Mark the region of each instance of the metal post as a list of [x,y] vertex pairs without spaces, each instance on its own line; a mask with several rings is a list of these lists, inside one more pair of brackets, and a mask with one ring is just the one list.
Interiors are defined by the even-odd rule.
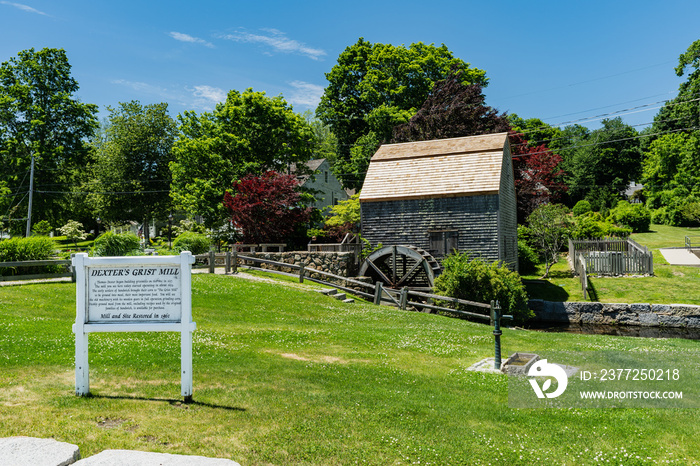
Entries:
[[495,341],[495,354],[494,369],[500,370],[501,366],[501,346],[500,337],[502,333],[500,329],[500,307],[497,302],[491,301],[491,319],[493,323],[494,327],[493,333]]
[[501,369],[501,343],[500,338],[502,334],[500,326],[500,322],[502,318],[507,319],[513,319],[512,315],[502,315],[500,305],[498,301],[491,301],[491,321],[494,326],[493,334],[495,342],[495,348],[494,369],[499,370]]

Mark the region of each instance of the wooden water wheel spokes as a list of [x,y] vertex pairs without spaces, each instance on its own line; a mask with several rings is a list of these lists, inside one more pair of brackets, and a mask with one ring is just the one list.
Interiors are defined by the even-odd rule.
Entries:
[[436,260],[427,252],[419,248],[411,246],[392,245],[384,247],[374,252],[365,260],[360,269],[360,275],[370,277],[381,282],[386,286],[393,288],[407,287],[412,288],[432,288],[435,276],[439,273],[440,267]]

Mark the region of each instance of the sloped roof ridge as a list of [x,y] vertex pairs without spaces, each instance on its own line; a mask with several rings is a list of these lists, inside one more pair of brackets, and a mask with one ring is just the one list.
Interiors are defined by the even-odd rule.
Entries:
[[497,133],[433,140],[388,144],[382,144],[370,161],[376,162],[424,157],[429,157],[473,153],[479,153],[495,151],[501,151],[507,140],[508,132]]

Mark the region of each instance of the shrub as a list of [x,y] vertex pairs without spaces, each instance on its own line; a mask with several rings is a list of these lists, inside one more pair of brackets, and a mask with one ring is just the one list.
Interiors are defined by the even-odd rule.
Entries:
[[[20,238],[17,237],[0,241],[0,262],[8,262],[38,260],[45,260],[49,259],[54,255],[56,247],[55,243],[50,238],[43,236]],[[32,267],[0,268],[0,275],[19,275],[33,273],[49,273],[58,272],[59,266],[43,266],[41,267]]]
[[140,248],[140,241],[138,237],[132,233],[128,233],[118,234],[108,231],[97,238],[92,249],[92,254],[96,256],[119,256],[134,255]]
[[184,232],[177,237],[173,242],[173,250],[178,253],[185,251],[189,251],[194,255],[207,253],[209,250],[212,242],[205,235],[193,232]]
[[535,273],[537,269],[537,264],[540,264],[540,259],[534,249],[528,245],[526,241],[518,239],[518,255],[519,273],[522,275]]
[[635,232],[639,232],[648,231],[651,220],[651,214],[643,204],[635,204],[633,205],[626,201],[620,201],[615,208],[610,211],[610,214],[614,222],[631,228]]
[[573,207],[572,211],[575,217],[577,217],[586,213],[591,212],[592,208],[590,202],[586,200],[581,200],[577,202],[577,204]]
[[52,227],[49,222],[45,220],[41,220],[32,227],[32,231],[36,234],[40,236],[48,236],[51,232],[53,228]]
[[609,229],[612,225],[603,221],[601,215],[597,213],[589,212],[576,217],[574,228],[572,229],[571,238],[576,239],[601,238],[607,236]]
[[[444,269],[440,276],[436,278],[434,289],[436,294],[483,303],[488,303],[492,300],[499,301],[503,314],[513,314],[515,324],[521,324],[535,315],[528,308],[528,300],[526,292],[519,274],[510,270],[504,266],[500,266],[495,262],[490,264],[479,258],[474,259],[468,254],[457,252],[445,258],[443,262]],[[475,310],[463,306],[461,310]]]
[[87,235],[83,229],[82,223],[73,220],[69,220],[63,227],[59,228],[60,233],[65,236],[68,241],[73,242],[77,246],[78,241],[82,241],[86,239]]

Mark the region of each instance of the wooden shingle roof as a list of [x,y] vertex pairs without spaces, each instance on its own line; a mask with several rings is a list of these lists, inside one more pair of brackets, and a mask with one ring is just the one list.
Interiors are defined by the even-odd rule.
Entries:
[[508,133],[495,134],[416,142],[382,145],[371,159],[360,197],[360,202],[448,197],[485,194],[495,194],[499,192],[502,166],[505,148],[508,143]]

